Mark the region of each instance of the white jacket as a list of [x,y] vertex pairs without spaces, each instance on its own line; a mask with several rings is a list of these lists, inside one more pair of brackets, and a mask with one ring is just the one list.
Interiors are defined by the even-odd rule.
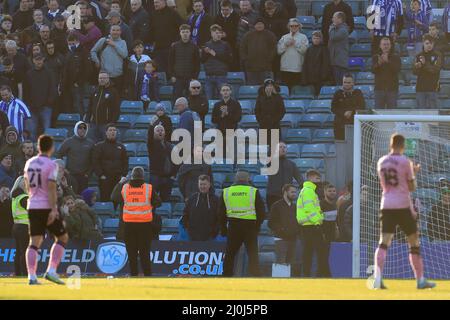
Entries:
[[[307,36],[299,32],[293,37],[291,33],[286,34],[279,40],[278,45],[278,54],[281,55],[280,67],[280,71],[301,73],[304,60],[304,56],[307,50],[309,43]],[[294,37],[295,42],[294,46],[287,47],[288,41],[292,39]]]

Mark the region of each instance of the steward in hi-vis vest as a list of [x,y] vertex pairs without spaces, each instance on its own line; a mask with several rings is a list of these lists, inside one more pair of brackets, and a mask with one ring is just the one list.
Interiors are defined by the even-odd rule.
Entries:
[[26,252],[29,242],[29,218],[27,209],[28,196],[25,190],[25,184],[24,177],[22,176],[17,178],[11,191],[11,210],[14,223],[12,233],[15,240],[16,252],[14,262],[15,272],[15,276],[27,276],[26,257]]
[[229,277],[233,276],[234,260],[243,242],[246,248],[249,259],[249,276],[259,276],[258,247],[258,243],[257,239],[260,226],[265,218],[265,209],[263,201],[259,193],[258,189],[250,185],[248,172],[242,171],[237,171],[235,179],[235,183],[230,187],[223,189],[222,197],[219,203],[219,217],[221,225],[221,234],[227,237],[227,244],[224,262],[224,270],[223,275]]

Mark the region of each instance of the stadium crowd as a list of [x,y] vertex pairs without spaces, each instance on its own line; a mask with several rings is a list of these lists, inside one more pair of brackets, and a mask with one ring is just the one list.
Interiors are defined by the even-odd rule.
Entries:
[[[111,202],[114,187],[127,181],[130,165],[126,145],[120,142],[121,101],[143,101],[144,111],[154,108],[154,115],[146,126],[148,133],[146,140],[149,160],[148,178],[163,202],[169,201],[175,178],[185,203],[182,224],[192,240],[212,240],[220,233],[219,198],[214,193],[214,175],[210,165],[184,164],[178,167],[171,163],[171,133],[176,127],[186,129],[193,134],[195,120],[202,120],[204,130],[210,101],[215,100],[211,115],[211,125],[222,131],[239,128],[243,112],[234,87],[226,76],[231,72],[244,72],[244,84],[259,87],[255,105],[256,127],[263,129],[279,129],[286,110],[281,87],[287,87],[289,96],[299,87],[311,86],[315,97],[320,96],[322,86],[338,85],[333,94],[331,111],[334,115],[334,139],[345,140],[345,125],[352,124],[354,115],[367,107],[364,92],[357,88],[350,57],[351,35],[355,29],[353,10],[344,0],[333,0],[324,7],[320,27],[309,34],[304,33],[299,11],[294,0],[220,1],[218,13],[212,10],[217,7],[208,0],[27,0],[4,0],[0,28],[0,95],[0,237],[10,237],[12,229],[18,244],[27,246],[20,226],[13,225],[11,200],[19,196],[26,202],[25,189],[21,177],[26,161],[36,154],[34,143],[39,135],[55,128],[59,114],[78,114],[80,119],[73,128],[73,135],[59,144],[55,156],[59,168],[58,199],[71,239],[103,239],[101,220],[93,209],[96,201]],[[413,58],[412,71],[416,78],[416,103],[421,109],[439,108],[440,73],[450,41],[450,4],[444,11],[441,21],[433,21],[430,0],[390,1],[374,0],[374,5],[381,5],[390,18],[381,17],[379,25],[369,29],[374,80],[374,108],[397,108],[402,62],[398,41],[403,29],[407,30],[407,53]],[[282,141],[279,145],[280,171],[268,179],[266,201],[270,227],[275,235],[286,241],[286,262],[292,259],[292,242],[297,236],[294,204],[299,194],[293,180],[301,187],[306,177],[292,160],[287,158],[287,145]],[[320,206],[326,217],[323,228],[326,243],[351,240],[351,184],[340,192],[332,183],[316,181]],[[180,116],[178,124],[174,124],[161,95],[166,83],[171,85],[170,101]],[[77,6],[81,21],[72,25],[71,4]],[[98,180],[98,188],[89,187],[93,174]],[[319,273],[326,276],[330,272],[324,265]],[[440,216],[439,206],[435,208],[434,218]],[[160,220],[155,227],[156,234],[161,229]],[[443,201],[448,206],[448,199],[443,196]]]

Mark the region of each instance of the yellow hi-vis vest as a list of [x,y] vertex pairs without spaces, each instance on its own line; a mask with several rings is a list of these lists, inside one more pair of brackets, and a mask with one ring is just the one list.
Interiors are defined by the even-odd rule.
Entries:
[[26,194],[22,194],[18,196],[13,198],[12,199],[12,213],[13,219],[15,224],[24,224],[29,225],[29,221],[28,212],[26,209],[21,206],[21,200],[29,196]]
[[225,202],[227,217],[230,218],[235,218],[247,220],[255,220],[257,219],[255,206],[257,189],[253,187],[244,185],[236,185],[224,189],[223,192],[224,204]]
[[315,191],[317,186],[313,183],[309,181],[304,182],[304,183],[297,202],[297,220],[299,224],[303,226],[314,225],[321,225],[323,220],[323,215],[320,207],[320,203],[317,195]]

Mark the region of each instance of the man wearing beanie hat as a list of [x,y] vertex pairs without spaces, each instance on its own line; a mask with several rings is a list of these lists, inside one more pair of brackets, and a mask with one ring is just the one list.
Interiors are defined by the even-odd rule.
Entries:
[[123,177],[113,190],[111,198],[122,205],[123,210],[121,220],[124,224],[124,237],[129,260],[131,276],[138,276],[139,270],[137,262],[139,257],[142,270],[146,277],[151,276],[151,272],[150,251],[152,235],[152,224],[154,220],[154,210],[161,205],[161,200],[151,184],[145,183],[144,178],[144,168],[139,166],[132,169],[130,181]]
[[[166,141],[170,141],[173,129],[173,126],[171,118],[166,114],[166,109],[163,103],[157,103],[155,107],[156,115],[151,118],[150,123],[150,127],[154,127],[158,125],[162,125],[164,127],[166,135],[165,134],[165,139]],[[148,139],[152,139],[153,137],[153,129],[149,128],[148,133]]]

